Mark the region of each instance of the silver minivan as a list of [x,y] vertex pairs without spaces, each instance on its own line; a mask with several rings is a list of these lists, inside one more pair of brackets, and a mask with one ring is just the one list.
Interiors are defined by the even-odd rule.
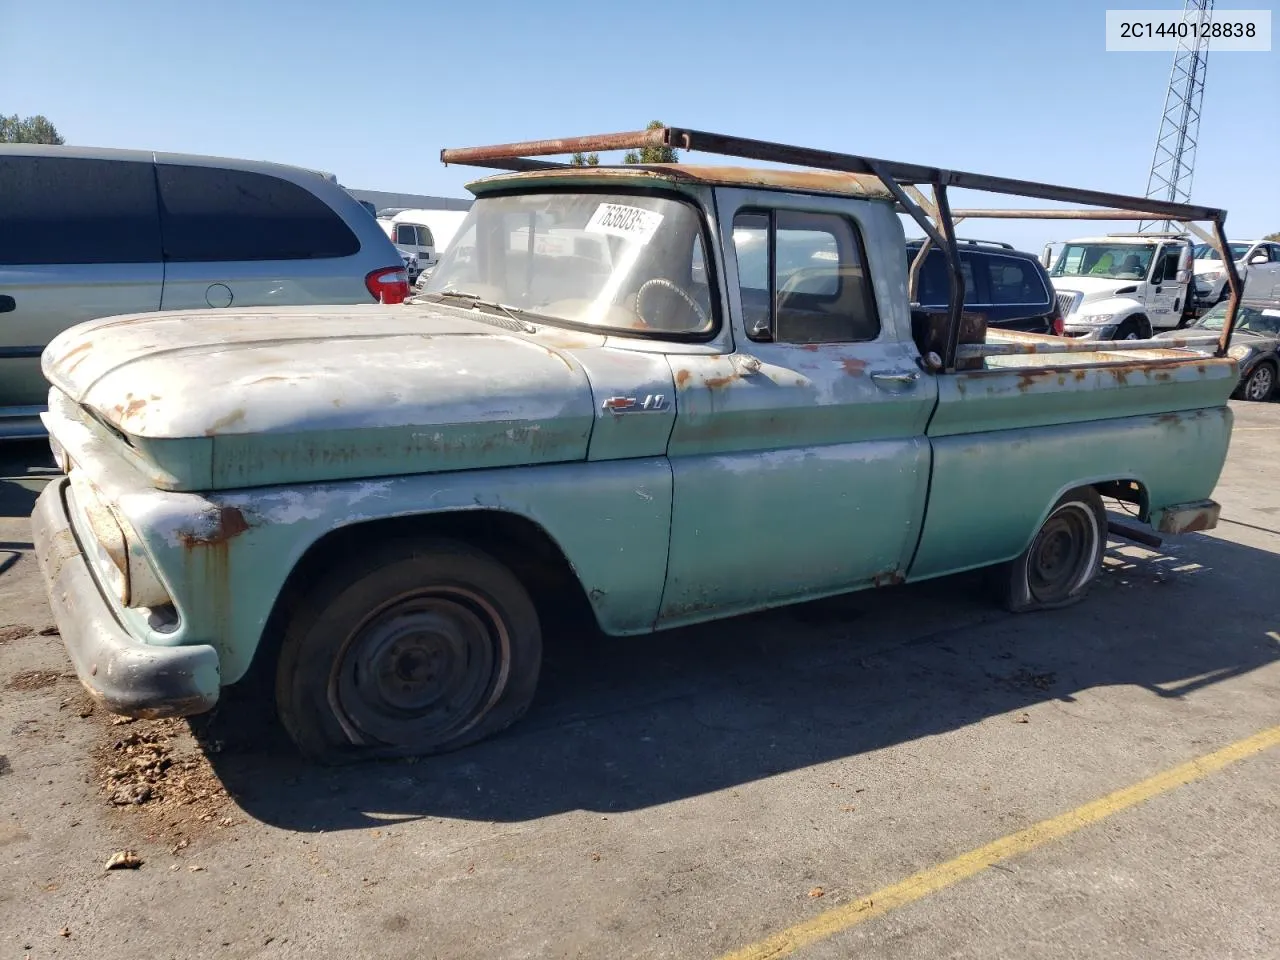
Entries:
[[165,310],[306,304],[399,303],[409,294],[403,259],[373,217],[330,175],[301,168],[262,162],[140,151],[0,143],[0,439],[43,434],[38,415],[45,408],[48,386],[40,371],[40,352],[55,335],[78,322],[114,315]]

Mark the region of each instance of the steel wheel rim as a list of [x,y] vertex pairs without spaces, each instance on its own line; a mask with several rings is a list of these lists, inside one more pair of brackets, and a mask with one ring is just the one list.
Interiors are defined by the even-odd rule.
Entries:
[[1030,595],[1037,603],[1050,604],[1064,601],[1089,581],[1097,562],[1101,539],[1097,516],[1088,504],[1074,501],[1059,507],[1045,522],[1028,552],[1027,567],[1027,584]]
[[1268,396],[1272,388],[1274,379],[1269,367],[1261,366],[1250,375],[1246,391],[1247,396],[1252,400],[1263,400]]
[[362,744],[370,739],[396,745],[411,744],[426,749],[460,735],[481,719],[505,689],[509,664],[510,638],[499,614],[483,597],[463,588],[440,587],[399,596],[372,612],[352,631],[337,660],[330,684],[330,703],[351,740]]

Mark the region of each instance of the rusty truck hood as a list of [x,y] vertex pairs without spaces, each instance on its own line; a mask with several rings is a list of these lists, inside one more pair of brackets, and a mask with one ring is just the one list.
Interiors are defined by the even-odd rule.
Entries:
[[585,372],[562,353],[455,310],[371,305],[361,306],[180,311],[107,318],[70,328],[52,341],[43,354],[43,370],[49,381],[97,419],[125,436],[130,445],[178,479],[174,488],[221,489],[268,484],[585,459],[593,418],[591,391]]

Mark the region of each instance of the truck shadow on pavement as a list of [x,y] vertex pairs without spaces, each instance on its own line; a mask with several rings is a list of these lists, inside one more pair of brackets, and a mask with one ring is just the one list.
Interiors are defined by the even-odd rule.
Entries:
[[[585,629],[550,634],[540,693],[527,718],[498,738],[447,756],[337,768],[311,768],[298,759],[260,703],[227,701],[210,723],[195,723],[221,779],[245,813],[269,824],[306,832],[385,826],[388,818],[446,817],[512,822],[580,809],[610,813],[666,803],[946,732],[1048,701],[1071,705],[1082,690],[1134,684],[1155,698],[1181,697],[1280,660],[1271,587],[1280,574],[1280,556],[1209,536],[1193,535],[1159,552],[1114,543],[1092,597],[1067,610],[1011,617],[987,602],[975,576],[858,594],[650,637],[614,640]],[[1090,703],[1062,707],[1097,722],[1126,723],[1122,710],[1092,697]]]

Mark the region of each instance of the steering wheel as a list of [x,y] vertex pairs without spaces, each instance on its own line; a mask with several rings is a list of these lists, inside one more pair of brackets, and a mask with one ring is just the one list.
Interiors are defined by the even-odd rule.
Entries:
[[659,286],[670,290],[680,297],[691,309],[698,318],[699,326],[706,326],[708,322],[708,316],[698,303],[681,287],[669,279],[662,277],[655,277],[642,284],[635,293],[635,300],[634,313],[646,327],[652,328],[654,326],[644,315],[642,309],[642,299],[646,290],[652,286]]

